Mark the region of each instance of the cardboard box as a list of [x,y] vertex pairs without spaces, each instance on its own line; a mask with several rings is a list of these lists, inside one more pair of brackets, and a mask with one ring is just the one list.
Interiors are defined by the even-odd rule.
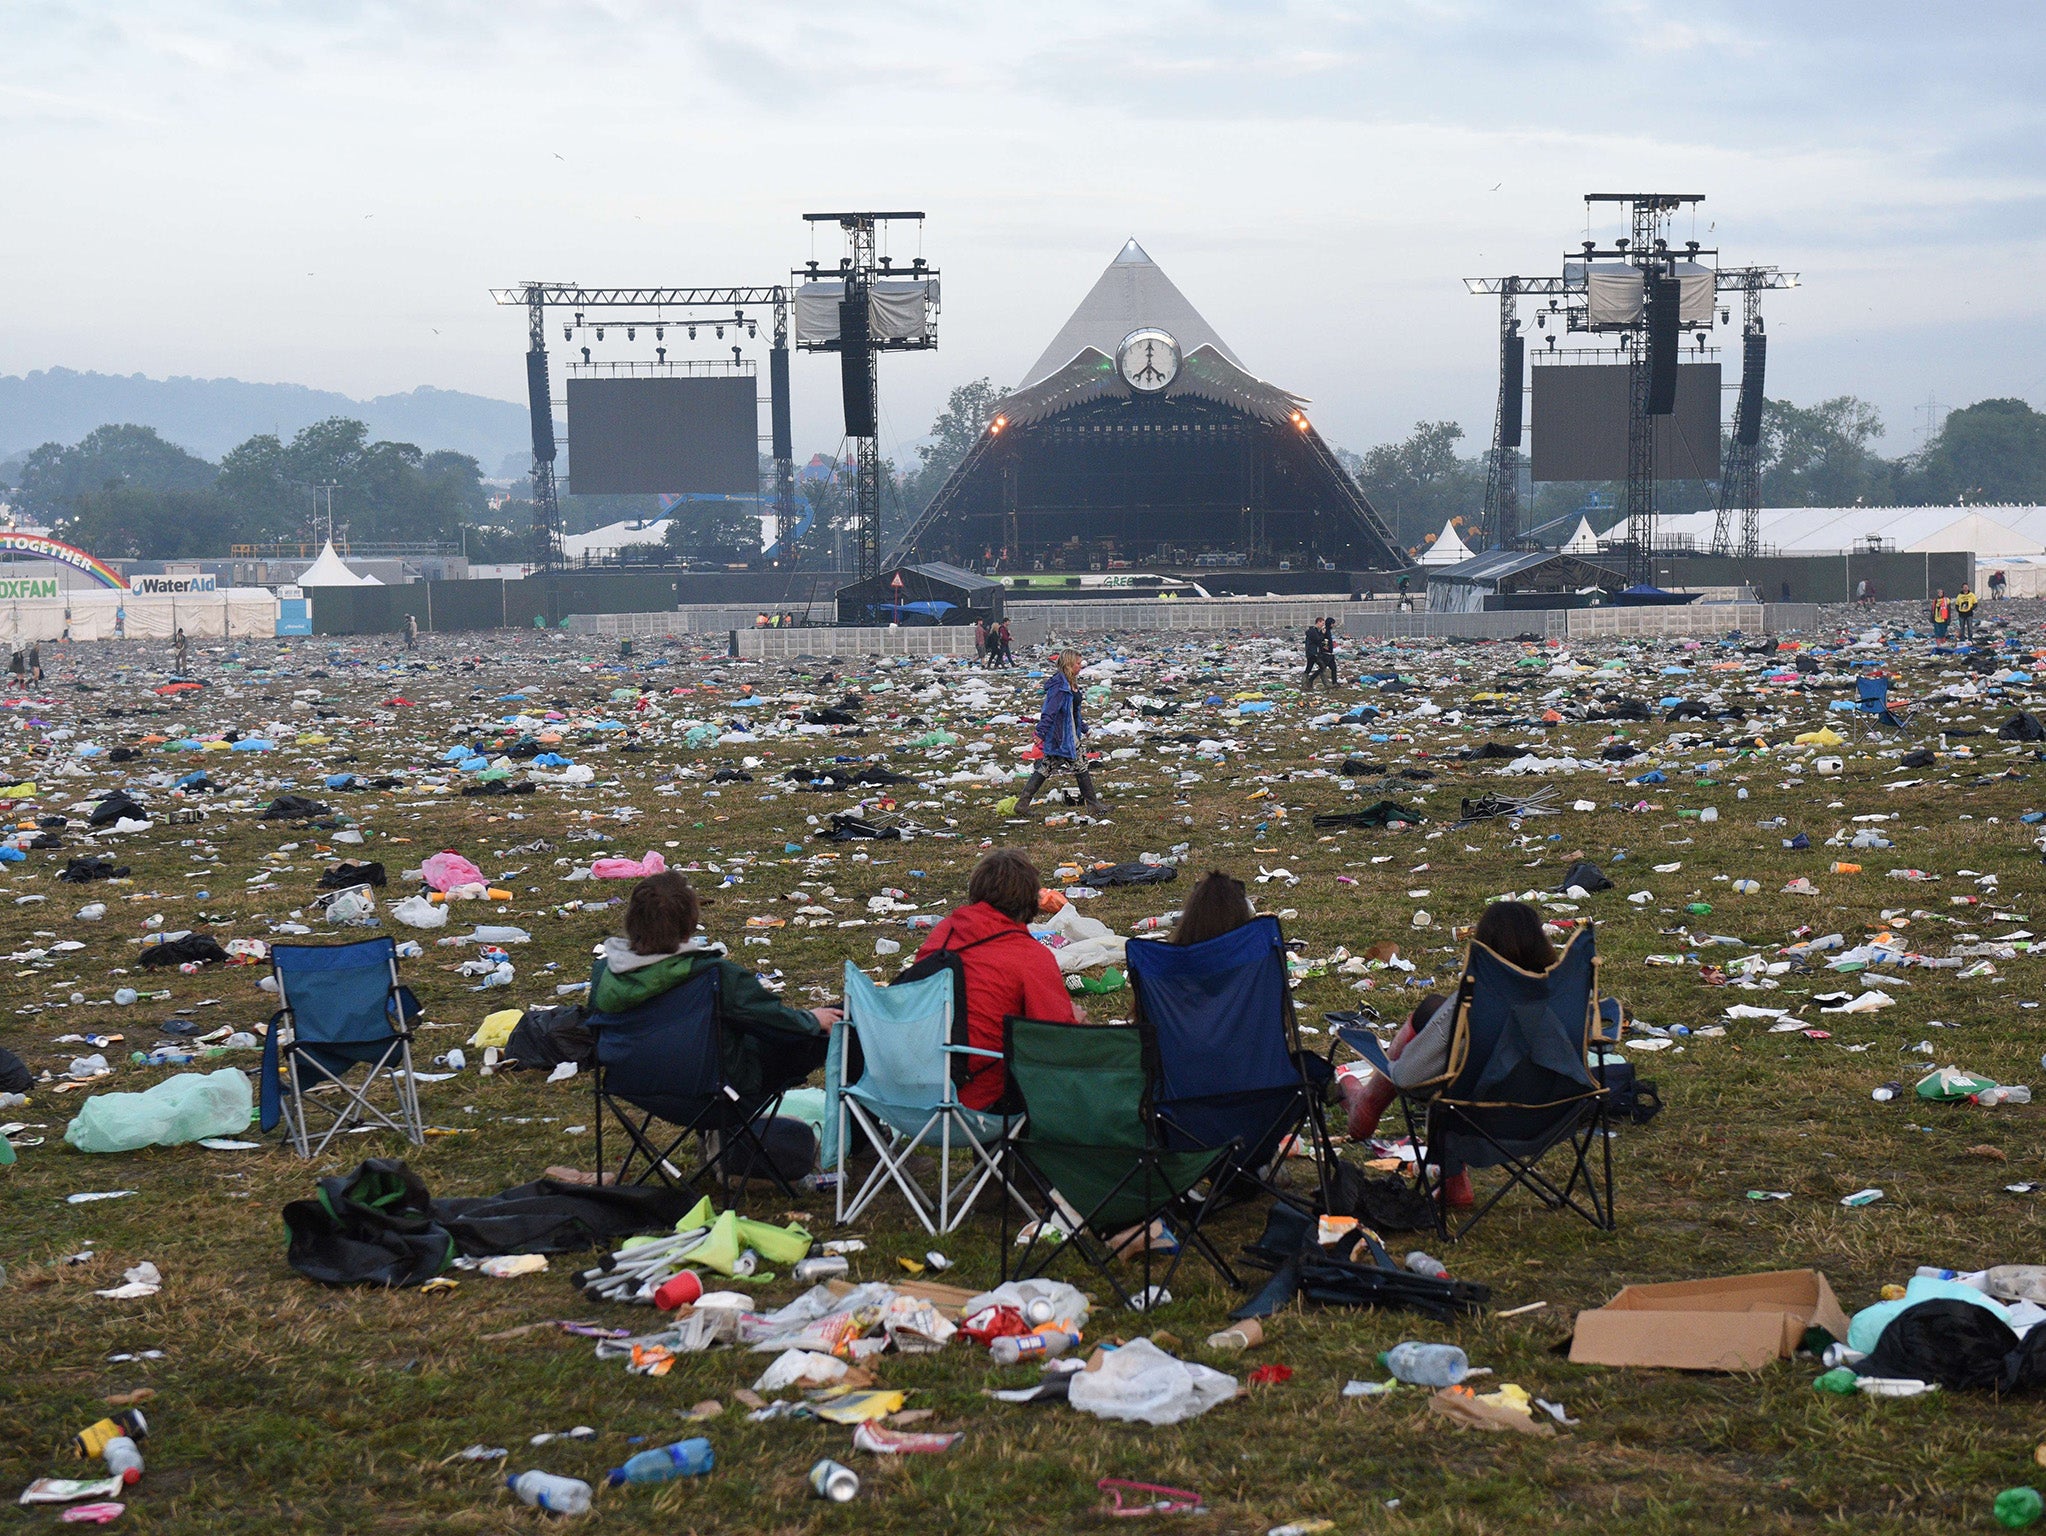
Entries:
[[1579,1313],[1568,1358],[1574,1363],[1719,1371],[1751,1371],[1795,1354],[1807,1329],[1813,1325],[1844,1341],[1849,1325],[1822,1272],[1806,1269],[1625,1287],[1604,1307]]

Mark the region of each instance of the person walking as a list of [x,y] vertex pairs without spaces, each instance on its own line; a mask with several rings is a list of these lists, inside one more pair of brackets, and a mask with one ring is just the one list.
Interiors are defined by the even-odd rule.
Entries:
[[26,678],[26,664],[24,652],[18,645],[12,648],[9,666],[9,671],[17,687],[23,686]]
[[1954,606],[1941,587],[1936,592],[1930,606],[1934,642],[1944,641],[1947,637]]
[[1974,617],[1980,598],[1973,592],[1971,583],[1964,585],[1954,601],[1954,609],[1958,619],[1958,637],[1963,643],[1972,640],[1974,632]]
[[1855,601],[1858,606],[1866,606],[1870,603],[1869,584],[1865,577],[1856,582]]
[[1336,642],[1337,626],[1335,616],[1326,616],[1323,621],[1323,637],[1321,649],[1321,663],[1331,687],[1340,687],[1336,664]]
[[181,626],[174,631],[174,667],[178,676],[183,677],[187,674],[188,652],[188,640]]
[[1988,586],[1993,601],[2001,602],[2006,596],[2006,576],[2004,571],[2000,568],[1991,572],[1988,581]]
[[1311,690],[1321,669],[1323,647],[1325,636],[1318,620],[1306,626],[1303,638],[1305,654],[1305,667],[1302,686],[1304,690]]
[[44,681],[44,673],[40,655],[40,640],[32,640],[30,646],[27,659],[28,673],[32,682],[39,684]]
[[1035,733],[1043,754],[1017,801],[1016,814],[1024,814],[1052,772],[1063,767],[1074,771],[1086,808],[1099,815],[1108,809],[1097,794],[1084,754],[1082,739],[1089,729],[1081,714],[1081,692],[1076,681],[1083,661],[1077,651],[1061,651],[1056,667],[1046,680],[1043,706]]
[[988,627],[985,619],[976,618],[974,628],[975,665],[984,668],[988,665]]
[[407,613],[405,627],[405,643],[408,650],[416,649],[418,641],[419,631],[417,616]]
[[1004,667],[1013,667],[1015,663],[1012,647],[1012,635],[1009,621],[1004,617],[997,627],[996,634],[998,639],[997,652],[997,665]]

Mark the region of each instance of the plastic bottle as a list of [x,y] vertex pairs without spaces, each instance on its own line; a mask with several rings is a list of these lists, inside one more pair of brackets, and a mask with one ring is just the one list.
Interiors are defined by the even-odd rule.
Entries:
[[1993,1106],[2003,1104],[2025,1104],[2031,1102],[2031,1091],[2028,1085],[2004,1085],[1988,1089],[1974,1096],[1977,1104],[1983,1106]]
[[577,1479],[555,1476],[536,1469],[513,1477],[507,1477],[506,1485],[524,1504],[560,1514],[582,1514],[589,1511],[593,1492],[589,1485]]
[[608,1475],[608,1483],[613,1487],[628,1483],[661,1483],[684,1477],[703,1475],[713,1469],[715,1462],[712,1446],[707,1438],[697,1437],[633,1455],[623,1466],[611,1470]]
[[1379,1360],[1398,1380],[1405,1384],[1439,1388],[1455,1385],[1469,1373],[1466,1354],[1456,1346],[1407,1341],[1380,1355]]
[[1054,1358],[1067,1352],[1079,1341],[1077,1334],[1056,1330],[1046,1330],[1023,1335],[999,1337],[990,1342],[990,1355],[996,1364],[1007,1366],[1028,1359]]
[[143,1458],[134,1440],[124,1435],[109,1440],[102,1449],[101,1454],[111,1474],[119,1476],[125,1484],[132,1485],[140,1481],[144,1468]]
[[1410,1272],[1438,1279],[1448,1279],[1450,1273],[1441,1261],[1422,1251],[1417,1250],[1409,1253],[1405,1261],[1406,1267]]

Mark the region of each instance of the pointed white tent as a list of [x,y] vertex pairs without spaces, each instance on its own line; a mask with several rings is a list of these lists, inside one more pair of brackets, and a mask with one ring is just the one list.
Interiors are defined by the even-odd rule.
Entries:
[[1446,521],[1442,530],[1434,542],[1419,558],[1418,564],[1424,567],[1441,567],[1459,564],[1471,558],[1472,553],[1460,538],[1452,521]]
[[297,578],[297,584],[303,587],[350,587],[363,585],[365,581],[348,568],[336,551],[330,538],[326,543],[314,563]]
[[1202,316],[1132,237],[1109,265],[1026,376],[1022,388],[1039,383],[1067,365],[1090,347],[1113,360],[1126,336],[1145,326],[1162,327],[1174,337],[1184,358],[1203,346],[1211,346],[1238,369],[1243,365]]
[[1589,554],[1596,555],[1599,550],[1598,540],[1587,518],[1581,517],[1578,528],[1561,547],[1561,552],[1574,555]]

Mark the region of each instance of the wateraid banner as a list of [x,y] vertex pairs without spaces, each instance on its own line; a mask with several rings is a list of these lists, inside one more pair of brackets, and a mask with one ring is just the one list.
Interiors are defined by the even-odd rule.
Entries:
[[141,575],[132,577],[129,582],[130,590],[139,595],[177,595],[195,593],[210,593],[218,590],[216,577],[210,574],[169,576],[155,575]]

